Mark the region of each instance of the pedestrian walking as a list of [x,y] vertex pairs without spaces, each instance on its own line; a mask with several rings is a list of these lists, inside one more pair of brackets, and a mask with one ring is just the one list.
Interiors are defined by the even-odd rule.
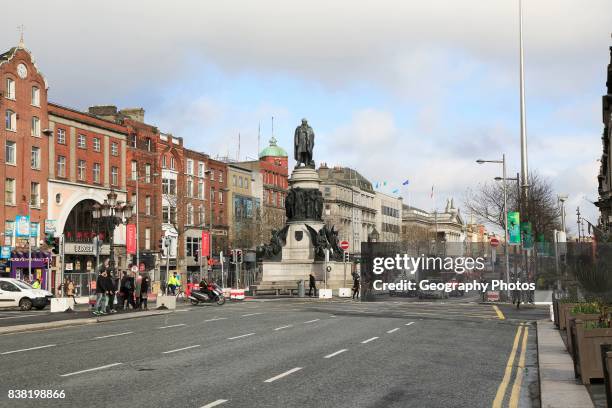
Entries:
[[116,313],[115,309],[114,304],[116,297],[116,291],[117,285],[115,282],[116,278],[111,277],[110,271],[105,278],[105,288],[107,292],[108,299],[108,303],[107,307],[109,313]]
[[352,272],[353,281],[352,294],[352,299],[359,299],[360,283],[360,277],[358,273],[354,271],[355,272]]
[[130,304],[134,310],[136,307],[134,301],[134,281],[133,277],[127,274],[127,271],[124,271],[120,286],[120,290],[122,294],[122,300],[121,304],[123,309],[128,309]]
[[141,287],[140,293],[141,305],[144,309],[144,310],[148,310],[148,292],[150,285],[150,279],[147,275],[143,275],[145,276],[142,276]]
[[66,296],[70,298],[71,297],[72,298],[75,305],[77,304],[75,296],[75,286],[72,280],[68,278],[67,280],[66,287]]
[[107,298],[107,292],[106,288],[107,284],[106,282],[107,272],[106,270],[102,270],[98,276],[96,283],[96,302],[94,308],[93,314],[97,315],[106,314]]
[[139,274],[137,274],[135,279],[134,292],[135,302],[136,308],[140,309],[141,307],[141,294],[142,280],[142,276]]
[[314,275],[311,273],[309,276],[309,297],[312,297],[312,292],[314,288],[314,295],[316,298],[317,294],[316,281]]
[[37,278],[32,284],[32,288],[35,289],[39,289],[41,288],[41,284],[40,279]]

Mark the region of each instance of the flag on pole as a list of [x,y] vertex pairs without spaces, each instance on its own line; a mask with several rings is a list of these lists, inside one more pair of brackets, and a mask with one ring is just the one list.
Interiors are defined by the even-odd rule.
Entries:
[[405,186],[409,184],[409,180],[407,179],[401,184]]
[[392,191],[393,194],[397,194],[399,192],[399,188],[398,190],[397,188]]
[[434,185],[432,185],[430,197],[431,198],[433,199],[434,195]]

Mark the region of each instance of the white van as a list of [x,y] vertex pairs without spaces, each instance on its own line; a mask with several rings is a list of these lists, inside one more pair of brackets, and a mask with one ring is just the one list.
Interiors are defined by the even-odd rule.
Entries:
[[0,278],[0,307],[18,307],[22,310],[27,311],[32,309],[32,307],[40,310],[44,309],[46,305],[50,303],[50,299],[53,297],[52,293],[41,289],[35,289],[30,285],[23,281],[11,278]]

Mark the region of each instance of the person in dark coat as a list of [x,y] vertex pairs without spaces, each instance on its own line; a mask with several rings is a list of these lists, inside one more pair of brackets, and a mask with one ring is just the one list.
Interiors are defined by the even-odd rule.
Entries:
[[134,310],[136,307],[134,300],[134,290],[135,286],[133,277],[127,275],[127,271],[124,271],[120,286],[120,290],[122,294],[122,306],[124,309],[128,309],[130,304]]
[[107,284],[106,280],[107,278],[107,274],[106,270],[102,270],[98,277],[96,281],[96,302],[93,313],[96,315],[106,314],[106,308],[108,299],[107,292]]
[[144,275],[142,276],[141,287],[141,292],[140,296],[141,302],[141,307],[144,306],[144,310],[148,310],[148,304],[147,306],[148,298],[148,292],[150,285],[150,279],[148,275]]
[[104,280],[105,288],[107,292],[108,302],[108,313],[116,313],[114,306],[114,299],[115,299],[117,283],[118,278],[114,278],[110,276],[110,273],[107,273]]
[[309,276],[309,297],[312,297],[312,291],[314,288],[314,294],[316,298],[317,294],[316,281],[312,273]]
[[356,272],[352,272],[353,282],[353,286],[352,291],[353,289],[352,298],[355,299],[359,299],[360,281],[360,277],[358,273]]

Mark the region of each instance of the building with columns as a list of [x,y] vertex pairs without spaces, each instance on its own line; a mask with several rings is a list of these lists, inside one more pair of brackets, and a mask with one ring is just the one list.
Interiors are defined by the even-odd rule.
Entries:
[[599,199],[595,204],[600,210],[599,224],[602,229],[608,233],[612,233],[612,135],[612,47],[610,47],[610,62],[607,68],[607,80],[606,84],[607,92],[602,98],[602,120],[604,128],[601,139],[602,141],[602,154],[600,162],[600,169],[598,177],[598,189]]

